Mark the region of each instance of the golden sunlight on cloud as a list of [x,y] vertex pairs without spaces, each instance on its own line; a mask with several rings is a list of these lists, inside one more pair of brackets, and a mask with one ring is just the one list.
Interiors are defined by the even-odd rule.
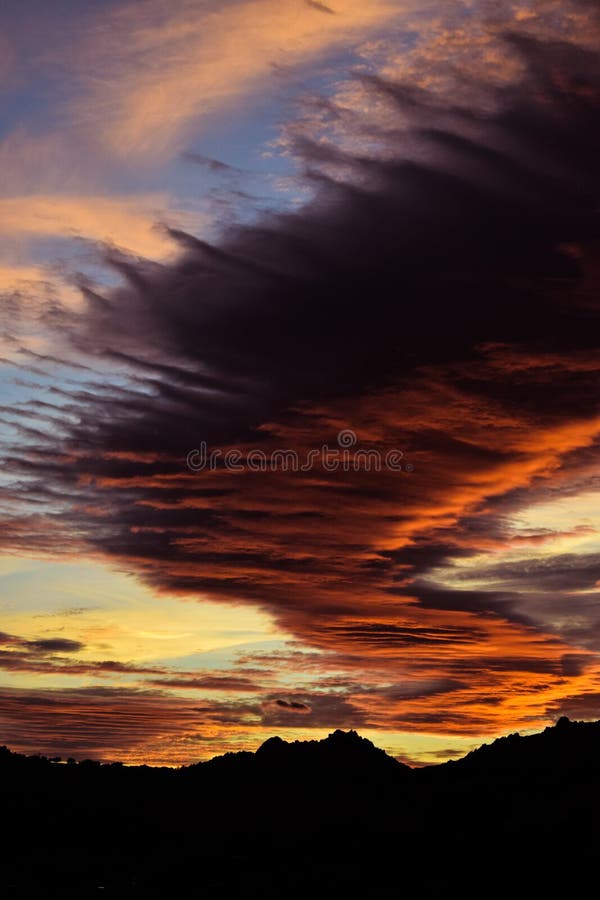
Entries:
[[45,281],[45,272],[43,267],[31,265],[29,266],[18,266],[4,265],[0,264],[0,293],[24,290],[26,291],[32,286]]
[[[0,294],[5,302],[9,297],[19,297],[19,307],[21,314],[28,306],[30,311],[39,309],[50,300],[57,300],[61,306],[71,309],[81,308],[84,301],[81,291],[65,277],[58,266],[48,265],[16,265],[4,264],[0,260]],[[0,356],[15,362],[19,359],[20,346],[34,352],[42,352],[51,348],[51,341],[36,331],[31,323],[27,328],[24,321],[20,323],[22,327],[19,331],[19,341],[15,340],[17,321],[12,308],[8,314],[12,323],[12,335],[0,334]]]
[[332,49],[351,47],[403,12],[416,6],[413,0],[369,0],[335,0],[330,10],[299,0],[254,0],[216,5],[204,0],[190,0],[170,6],[160,3],[131,4],[99,22],[81,48],[77,66],[85,83],[84,95],[74,102],[77,121],[89,127],[115,154],[125,157],[133,153],[156,159],[171,150],[192,120],[225,109],[234,101],[255,90],[272,74],[274,65],[299,66]]
[[114,245],[134,254],[163,260],[173,255],[175,244],[161,224],[171,219],[170,225],[179,220],[177,214],[168,212],[168,197],[159,194],[119,197],[51,195],[41,195],[0,198],[0,234],[20,241],[43,237],[81,238]]

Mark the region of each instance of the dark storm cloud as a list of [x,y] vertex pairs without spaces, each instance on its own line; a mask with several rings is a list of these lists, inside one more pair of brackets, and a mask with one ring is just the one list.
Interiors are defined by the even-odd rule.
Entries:
[[[91,311],[77,339],[88,352],[120,357],[142,372],[155,372],[140,381],[155,392],[151,409],[144,409],[143,396],[132,394],[130,411],[144,415],[131,423],[131,439],[140,439],[170,411],[169,421],[178,428],[173,438],[239,431],[281,404],[365,388],[412,370],[417,362],[465,358],[484,341],[520,340],[537,347],[558,333],[561,348],[594,347],[594,336],[581,326],[583,314],[536,288],[542,280],[576,281],[579,265],[557,249],[557,243],[590,239],[598,232],[595,199],[598,138],[593,127],[597,99],[561,91],[552,81],[557,67],[576,66],[591,85],[598,86],[597,60],[590,53],[562,46],[520,42],[531,69],[531,83],[495,121],[457,111],[458,127],[477,127],[481,140],[438,132],[418,134],[426,142],[456,141],[462,165],[452,171],[400,161],[352,160],[363,183],[346,185],[316,173],[317,198],[298,215],[272,216],[259,225],[231,231],[219,247],[192,238],[183,260],[173,269],[120,260],[119,267],[131,284]],[[490,176],[474,183],[469,174],[473,159],[481,160]],[[511,152],[488,149],[499,133],[517,144]],[[394,85],[384,86],[404,113],[407,93]],[[175,445],[168,433],[154,435],[153,449]],[[88,422],[83,433],[107,441],[112,432],[97,434]],[[121,445],[127,438],[122,422],[112,437]],[[321,151],[304,144],[307,165]],[[543,96],[539,107],[530,101],[534,88]],[[497,177],[508,180],[514,189],[507,194]],[[175,386],[180,377],[191,382],[185,391]],[[196,409],[187,426],[178,418]],[[169,351],[178,363],[164,367]],[[222,389],[218,397],[206,392],[210,387]]]

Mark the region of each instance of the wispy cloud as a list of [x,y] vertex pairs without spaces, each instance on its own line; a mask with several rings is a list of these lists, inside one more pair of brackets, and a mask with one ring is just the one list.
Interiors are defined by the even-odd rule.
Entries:
[[298,68],[332,51],[352,48],[358,40],[366,40],[370,30],[380,29],[415,5],[409,0],[399,3],[388,0],[375,0],[367,4],[354,0],[346,0],[336,8],[336,15],[323,15],[323,9],[299,0],[249,0],[216,4],[207,0],[189,0],[170,7],[156,2],[126,5],[93,25],[75,56],[84,93],[74,101],[74,115],[118,156],[130,154],[155,158],[172,151],[193,121],[224,113],[272,80],[274,63]]

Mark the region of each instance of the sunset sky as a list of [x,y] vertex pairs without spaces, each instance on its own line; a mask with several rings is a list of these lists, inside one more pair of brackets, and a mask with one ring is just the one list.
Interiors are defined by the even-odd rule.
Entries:
[[[599,476],[600,16],[595,4],[581,0],[170,0],[7,0],[0,13],[0,743],[22,752],[174,766],[257,745],[273,734],[304,740],[351,727],[411,765],[444,761],[502,734],[538,730],[561,716],[600,718],[600,481]],[[274,451],[296,453],[303,470],[273,464]],[[219,451],[214,466],[190,466],[188,454]]]

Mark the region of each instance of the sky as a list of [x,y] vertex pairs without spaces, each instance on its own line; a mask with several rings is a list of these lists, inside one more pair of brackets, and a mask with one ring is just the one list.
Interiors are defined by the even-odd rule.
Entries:
[[501,734],[536,731],[561,717],[600,718],[600,517],[598,375],[600,17],[594,5],[580,0],[369,0],[177,0],[9,2],[0,11],[0,741],[19,752],[165,765],[186,764],[231,750],[254,749],[274,733],[288,739],[322,738],[334,728],[353,728],[405,762],[422,765],[454,758]]

